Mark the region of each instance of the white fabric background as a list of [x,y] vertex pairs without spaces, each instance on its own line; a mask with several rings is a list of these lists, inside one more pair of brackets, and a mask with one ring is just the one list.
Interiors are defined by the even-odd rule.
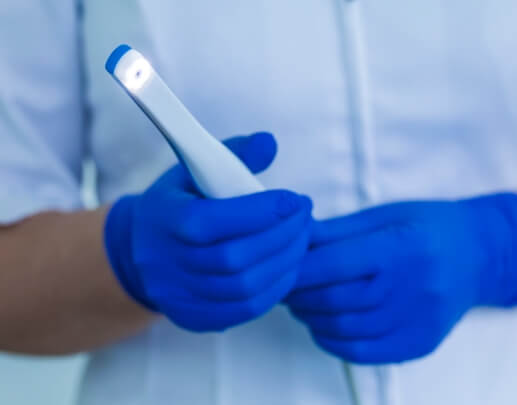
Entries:
[[2,354],[0,358],[0,404],[25,405],[69,405],[73,404],[84,361],[83,356],[77,356],[54,359],[40,359]]

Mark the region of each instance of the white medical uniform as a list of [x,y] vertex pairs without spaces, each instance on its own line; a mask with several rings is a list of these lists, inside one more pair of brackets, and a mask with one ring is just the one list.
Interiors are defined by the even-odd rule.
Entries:
[[[104,204],[126,193],[143,190],[175,160],[162,138],[102,68],[106,57],[115,46],[125,42],[145,53],[184,102],[211,132],[221,138],[265,129],[276,133],[280,155],[261,179],[269,187],[285,187],[312,196],[318,218],[344,214],[369,204],[402,199],[452,198],[517,188],[517,7],[516,1],[446,0],[260,0],[252,1],[230,0],[85,0],[79,9],[72,0],[2,0],[0,8],[0,220],[10,222],[47,209],[73,210],[80,208],[81,161],[89,156],[98,168],[98,196]],[[80,405],[192,405],[351,405],[342,362],[316,348],[305,329],[280,306],[266,316],[221,335],[188,333],[163,320],[140,335],[93,353],[81,390]],[[432,356],[393,367],[352,367],[361,405],[480,404],[514,405],[517,400],[517,312],[484,309],[471,312]]]

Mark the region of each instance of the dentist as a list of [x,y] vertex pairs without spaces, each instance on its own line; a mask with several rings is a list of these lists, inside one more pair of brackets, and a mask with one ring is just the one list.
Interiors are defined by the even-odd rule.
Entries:
[[[389,2],[331,0],[239,1],[208,2],[116,0],[4,2],[0,9],[0,239],[0,325],[0,350],[36,354],[92,352],[80,391],[79,404],[326,404],[514,404],[516,396],[517,330],[516,196],[517,151],[517,32],[514,21],[517,6],[509,0],[488,3],[393,0]],[[103,70],[104,61],[115,46],[126,41],[145,53],[173,90],[212,133],[227,139],[226,143],[270,191],[230,199],[208,200],[200,197],[183,167],[175,162],[167,145]],[[95,165],[98,206],[86,211],[81,195],[84,161]]]

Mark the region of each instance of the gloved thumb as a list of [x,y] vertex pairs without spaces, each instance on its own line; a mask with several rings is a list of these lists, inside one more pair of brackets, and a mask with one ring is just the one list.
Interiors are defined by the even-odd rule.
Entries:
[[272,134],[265,132],[260,132],[247,136],[239,136],[228,139],[223,143],[254,173],[259,173],[265,170],[273,161],[276,155],[277,149],[277,144]]
[[[266,169],[272,162],[276,154],[277,148],[276,141],[271,133],[261,132],[247,136],[238,136],[227,139],[224,143],[253,173],[258,173]],[[186,169],[182,163],[174,166],[169,170],[156,182],[156,186],[165,189],[169,189],[178,187],[190,193],[197,193],[197,190],[188,171]]]

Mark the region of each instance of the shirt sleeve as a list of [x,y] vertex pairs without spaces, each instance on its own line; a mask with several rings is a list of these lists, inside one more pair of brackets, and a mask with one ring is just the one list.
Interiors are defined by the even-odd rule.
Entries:
[[0,223],[11,223],[39,212],[49,210],[73,210],[81,207],[81,170],[84,151],[84,111],[81,94],[81,65],[78,9],[75,0],[2,0],[0,7]]

